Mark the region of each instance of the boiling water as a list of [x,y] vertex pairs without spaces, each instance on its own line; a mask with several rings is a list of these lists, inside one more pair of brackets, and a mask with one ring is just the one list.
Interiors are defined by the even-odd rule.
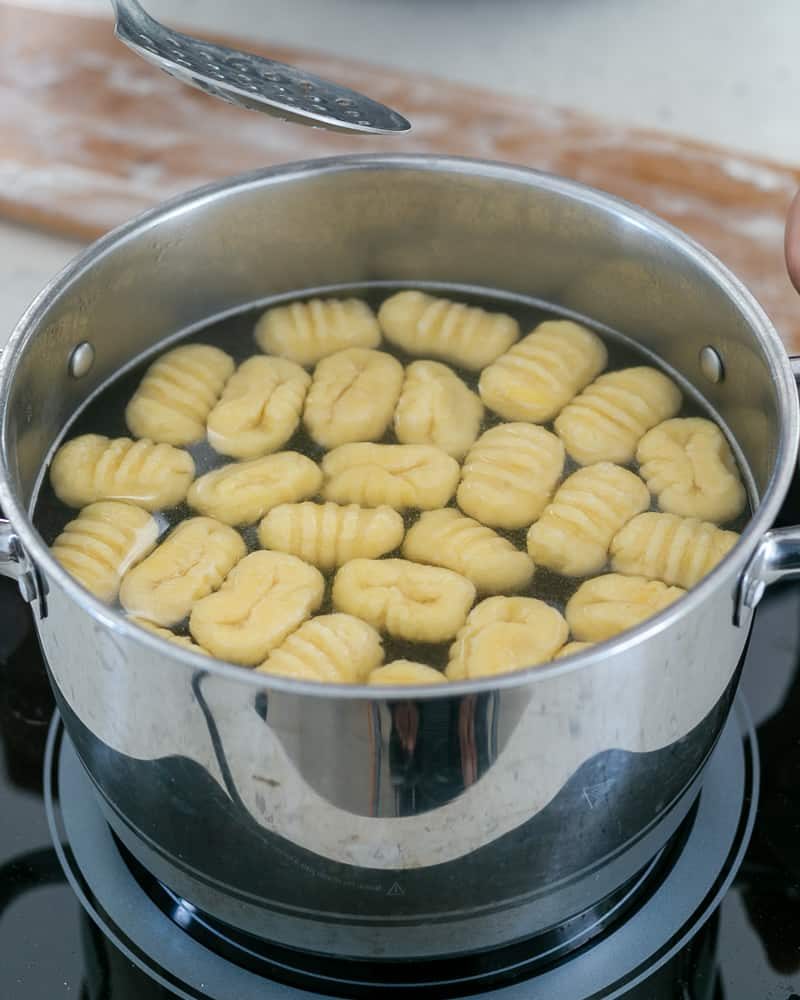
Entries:
[[[130,436],[124,417],[125,408],[153,359],[152,355],[107,384],[64,430],[62,441],[86,433],[98,433],[110,437]],[[263,311],[264,305],[211,322],[181,338],[180,342],[212,344],[228,353],[238,364],[259,351],[253,338],[254,325]],[[467,294],[450,290],[449,297],[513,315],[519,322],[522,337],[544,320],[564,317],[537,304],[499,296]],[[563,613],[566,603],[585,578],[567,578],[538,566],[530,587],[519,594],[545,600]],[[36,501],[35,522],[46,542],[50,545],[76,511],[59,502],[45,478]],[[450,643],[427,645],[384,637],[385,662],[402,657],[444,668]],[[594,326],[608,348],[608,371],[644,364],[658,364],[657,360],[629,340]],[[217,454],[206,441],[187,447],[194,460],[198,476],[229,463],[231,459]],[[401,287],[384,285],[380,287],[336,288],[337,297],[362,297],[376,310],[382,301]],[[325,450],[309,437],[302,425],[281,450],[294,450],[320,462]],[[679,416],[704,416],[719,422],[695,393],[682,383],[683,406]],[[185,504],[155,514],[164,533],[195,512]],[[518,548],[525,551],[527,528],[514,531],[500,531]],[[258,549],[257,524],[240,530],[250,551]],[[406,365],[416,359],[385,342],[379,347]],[[450,366],[475,392],[480,374]],[[318,614],[331,612],[330,594],[332,574],[328,574],[325,598]],[[504,421],[487,410],[481,432]],[[749,512],[724,527],[741,531]],[[407,529],[420,515],[416,510],[403,514]],[[564,478],[578,467],[568,456],[564,471]],[[390,426],[381,443],[398,443]],[[180,634],[189,634],[186,620],[173,630]],[[311,297],[307,291],[296,298],[300,299]],[[435,290],[447,293],[446,287]],[[638,471],[634,462],[629,468]],[[400,555],[399,550],[388,557]]]

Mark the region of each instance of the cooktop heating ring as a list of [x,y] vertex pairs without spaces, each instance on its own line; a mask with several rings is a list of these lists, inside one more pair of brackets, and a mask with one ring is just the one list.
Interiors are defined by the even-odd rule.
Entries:
[[[477,984],[450,978],[438,991],[433,983],[387,983],[386,987],[314,976],[305,963],[298,963],[311,989],[299,988],[268,979],[214,952],[180,927],[194,910],[185,900],[165,911],[138,881],[101,813],[95,792],[57,715],[51,726],[45,763],[45,799],[51,831],[63,869],[87,913],[128,959],[181,1000],[310,1000],[321,997],[395,995],[423,990],[430,996],[458,996],[475,993]],[[627,994],[677,955],[712,915],[739,868],[752,832],[758,796],[758,757],[755,737],[746,707],[739,698],[708,764],[697,806],[688,819],[691,826],[664,877],[626,918],[564,959],[508,985],[492,986],[481,994],[500,1000],[549,1000],[554,996],[569,996],[579,1000],[607,1000]]]

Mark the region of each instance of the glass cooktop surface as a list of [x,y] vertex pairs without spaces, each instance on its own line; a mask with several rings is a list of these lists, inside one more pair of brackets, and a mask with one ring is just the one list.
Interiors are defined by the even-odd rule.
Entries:
[[[165,1000],[176,994],[153,982],[110,942],[84,912],[64,876],[51,840],[44,803],[43,773],[48,730],[54,707],[30,612],[12,582],[0,579],[0,999],[13,1000]],[[755,725],[761,761],[761,792],[754,833],[742,868],[705,933],[712,943],[696,950],[706,963],[712,948],[714,987],[709,995],[720,1000],[800,1000],[800,586],[787,586],[769,593],[758,612],[743,675],[743,688]],[[679,1000],[695,1000],[691,975],[675,978],[673,995]],[[265,982],[264,1000],[273,995]]]

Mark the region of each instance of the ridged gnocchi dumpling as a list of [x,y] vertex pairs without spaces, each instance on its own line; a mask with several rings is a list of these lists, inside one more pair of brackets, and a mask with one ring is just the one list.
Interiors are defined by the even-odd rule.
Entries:
[[337,573],[333,583],[332,600],[335,608],[360,618],[395,637],[413,641],[434,643],[452,639],[463,624],[475,598],[475,587],[469,580],[447,569],[418,564],[402,559],[369,560],[357,559],[344,565]]
[[303,366],[311,366],[326,356],[349,347],[375,348],[381,341],[380,327],[374,313],[366,303],[357,299],[314,299],[271,308],[262,315],[255,328],[255,338],[258,345],[265,353],[287,358]]
[[311,377],[300,366],[283,358],[255,356],[243,362],[227,382],[219,400],[209,414],[207,421],[207,435],[209,443],[218,453],[238,459],[250,459],[262,456],[281,448],[297,430]]
[[236,530],[207,517],[195,517],[182,521],[151,554],[126,574],[122,581],[119,594],[121,604],[130,616],[145,619],[160,626],[171,626],[183,620],[190,612],[195,603],[218,588],[231,569],[246,553],[245,543]]
[[580,653],[592,647],[595,643],[583,641],[570,641],[553,657],[557,660]]
[[684,518],[669,513],[647,512],[634,517],[615,537],[610,548],[613,570],[618,573],[647,577],[685,588],[693,587],[716,566],[738,541],[738,533],[721,529],[713,524],[693,518]]
[[394,428],[398,441],[404,444],[425,444],[437,447],[460,461],[477,438],[484,413],[483,403],[450,368],[437,361],[414,361],[406,370],[404,383],[394,414]]
[[126,424],[134,436],[174,445],[188,445],[202,440],[205,435],[207,417],[219,399],[224,386],[234,369],[234,362],[226,353],[213,346],[200,344],[189,344],[176,347],[158,358],[148,369],[125,411]]
[[567,603],[565,614],[572,634],[579,641],[589,643],[601,642],[637,625],[664,609],[684,594],[685,590],[679,587],[669,586],[658,580],[649,580],[640,576],[628,576],[611,573],[584,582]]
[[131,617],[130,620],[140,627],[154,635],[169,642],[180,646],[193,652],[205,655],[209,655],[209,653],[199,645],[193,641],[191,637],[177,634],[171,630],[154,624],[142,618]]
[[325,479],[322,492],[325,499],[341,504],[354,503],[369,507],[388,505],[400,511],[410,508],[433,509],[446,505],[455,492],[460,472],[459,464],[451,457],[439,449],[430,446],[354,443],[340,446],[324,455],[322,466]]
[[545,321],[484,370],[479,381],[479,391],[484,404],[507,420],[543,423],[551,421],[574,396],[603,371],[607,363],[607,351],[603,342],[595,333],[583,326],[567,320]]
[[672,380],[656,369],[648,366],[638,366],[602,374],[563,409],[555,421],[555,430],[564,443],[568,454],[582,466],[602,461],[626,465],[634,458],[638,443],[645,433],[657,424],[674,416],[679,411],[682,401],[681,392]]
[[452,681],[502,674],[536,666],[551,660],[568,639],[568,624],[557,610],[540,600],[533,598],[496,596],[484,600],[472,610],[450,651],[446,675]]
[[407,353],[442,359],[469,370],[478,371],[493,361],[516,341],[519,335],[519,324],[511,316],[433,296],[420,291],[410,290],[396,293],[384,301],[379,310],[378,318],[386,338]]
[[257,668],[260,672],[297,679],[334,683],[363,683],[374,669],[383,661],[381,639],[377,631],[366,623],[350,615],[336,613],[316,617],[306,622],[292,634]]
[[614,536],[630,519],[650,506],[650,494],[642,480],[627,469],[605,462],[578,469],[564,481],[538,520],[529,529],[527,540],[528,553],[535,562],[563,575],[574,577],[587,576],[598,573],[607,562],[609,547]]
[[312,460],[296,452],[286,451],[243,462],[235,462],[201,476],[192,485],[187,496],[187,502],[193,509],[231,525],[238,526],[256,523],[272,508],[283,503],[300,501],[317,493],[322,482],[322,471]]
[[367,679],[367,684],[384,686],[401,685],[423,685],[445,683],[446,679],[442,672],[422,663],[403,659],[399,659],[375,669],[370,673]]
[[198,601],[190,612],[189,629],[194,639],[217,658],[246,666],[256,666],[320,606],[324,592],[324,580],[319,570],[292,555],[278,552],[257,551],[246,556],[234,566],[218,590]]
[[731,449],[719,427],[710,420],[694,417],[667,420],[647,432],[639,443],[636,456],[642,475],[663,511],[683,516],[721,523],[733,520],[744,511],[747,497]]
[[518,550],[507,540],[479,522],[462,514],[453,507],[424,513],[407,533],[402,550],[405,558],[415,562],[440,566],[454,571],[472,581],[479,594],[493,594],[521,589],[529,584],[534,574],[534,563],[527,554]]
[[258,533],[261,545],[266,549],[288,552],[325,571],[336,568],[355,558],[377,558],[397,548],[403,539],[404,527],[402,516],[391,507],[364,508],[354,504],[342,506],[329,502],[321,504],[309,501],[298,504],[282,504],[272,509],[261,522]]
[[184,499],[195,474],[194,460],[187,452],[167,444],[157,444],[149,440],[136,441],[125,437],[112,440],[102,435],[84,434],[67,442],[58,449],[50,467],[50,480],[56,496],[66,505],[77,508],[102,500],[117,500],[131,503],[151,511],[175,506]]
[[128,570],[147,555],[155,546],[159,532],[155,519],[147,511],[129,504],[112,501],[102,501],[87,505],[77,517],[66,525],[51,547],[52,554],[67,571],[99,600],[109,604],[117,597],[121,579]]
[[328,356],[317,364],[306,402],[303,419],[310,436],[319,444],[328,449],[350,442],[379,440],[390,425],[403,382],[403,367],[395,358],[384,352],[360,348],[350,348]]
[[486,525],[508,529],[526,527],[538,518],[551,497],[561,475],[565,458],[563,445],[556,435],[539,426],[522,423],[505,423],[492,428],[483,433],[470,450],[463,465],[461,482],[457,492],[457,503],[465,513]]

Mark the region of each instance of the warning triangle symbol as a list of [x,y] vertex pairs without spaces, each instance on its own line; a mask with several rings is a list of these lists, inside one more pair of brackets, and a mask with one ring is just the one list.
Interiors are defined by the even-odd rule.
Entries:
[[404,891],[401,887],[398,882],[394,882],[388,891],[386,896],[400,896],[404,895]]

